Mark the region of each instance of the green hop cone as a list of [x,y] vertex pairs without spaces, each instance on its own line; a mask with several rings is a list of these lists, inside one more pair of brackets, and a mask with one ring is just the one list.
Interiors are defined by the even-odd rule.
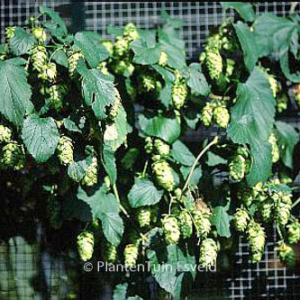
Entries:
[[283,93],[278,97],[276,99],[276,107],[278,112],[280,113],[286,110],[287,110],[288,106],[288,98],[286,94],[284,93]]
[[296,243],[300,241],[300,224],[298,220],[295,220],[287,226],[288,239],[290,243]]
[[272,162],[275,163],[279,161],[280,157],[280,152],[279,147],[277,143],[277,139],[275,134],[273,133],[271,133],[271,134],[268,141],[269,141],[269,142],[272,146]]
[[211,238],[203,240],[200,246],[200,249],[199,262],[202,267],[207,267],[214,266],[216,263],[218,248],[216,242],[212,239]]
[[284,225],[285,225],[288,223],[291,213],[291,208],[292,208],[290,204],[284,203],[280,201],[276,206],[275,209],[275,218],[279,224]]
[[206,238],[209,233],[210,233],[211,229],[210,214],[206,212],[197,210],[196,209],[193,213],[193,216],[196,229],[197,233],[197,236],[200,238]]
[[49,221],[49,223],[53,229],[58,229],[60,228],[62,224],[62,220],[60,212],[61,211],[59,199],[58,201],[57,197],[51,197],[48,199],[47,208],[48,215]]
[[142,75],[142,89],[147,92],[149,92],[155,90],[156,86],[156,82],[155,78],[151,77],[153,76],[147,75]]
[[111,108],[109,112],[109,115],[110,119],[114,120],[117,116],[119,112],[121,105],[121,98],[119,93],[117,89],[113,89],[115,90],[115,101]]
[[208,50],[206,53],[206,63],[208,70],[209,74],[212,80],[213,79],[218,80],[220,77],[222,73],[223,69],[223,62],[222,57],[219,52],[218,50]]
[[103,255],[105,261],[109,263],[115,263],[117,259],[117,248],[113,245],[107,242],[107,243],[104,244],[104,248]]
[[151,154],[153,150],[153,141],[151,137],[146,137],[145,140],[145,144],[144,148],[146,152],[146,153]]
[[158,64],[163,67],[167,65],[168,61],[168,56],[166,52],[165,51],[161,51],[159,59]]
[[71,52],[70,56],[68,57],[69,69],[69,73],[71,77],[74,76],[75,71],[77,66],[77,64],[80,58],[84,58],[83,54],[80,52]]
[[56,64],[54,63],[46,63],[48,64],[44,64],[41,71],[38,76],[40,78],[43,80],[54,81],[55,77],[56,79],[57,73]]
[[151,221],[151,208],[149,207],[141,207],[143,208],[139,208],[137,212],[137,219],[139,224],[141,228],[149,226]]
[[3,147],[1,152],[0,165],[2,169],[11,169],[19,171],[25,167],[26,158],[25,157],[25,152],[23,146],[18,145],[16,142],[10,142]]
[[73,144],[71,138],[70,138],[66,136],[61,136],[57,147],[58,156],[59,160],[62,165],[67,165],[73,162],[74,161],[73,154]]
[[267,75],[268,79],[272,92],[274,98],[276,98],[276,96],[278,92],[279,88],[278,89],[278,84],[274,76],[269,74]]
[[165,216],[163,220],[162,219],[163,228],[165,235],[165,239],[168,244],[177,244],[180,238],[180,229],[176,217],[170,215],[166,215],[168,216]]
[[12,133],[11,129],[3,125],[0,125],[0,143],[7,143],[11,140],[12,134]]
[[158,160],[153,163],[152,166],[157,182],[161,187],[168,191],[172,191],[174,189],[175,181],[174,183],[174,178],[171,167],[170,166],[165,160]]
[[63,108],[63,98],[67,93],[67,89],[65,85],[63,84],[55,84],[53,85],[47,89],[46,90],[50,97],[51,106],[58,112]]
[[77,240],[77,249],[79,254],[82,261],[87,261],[91,259],[93,254],[94,248],[94,236],[92,232],[86,231],[84,231],[78,235]]
[[235,61],[231,59],[226,59],[226,71],[225,76],[227,80],[228,81],[229,81],[229,77],[231,77],[235,69]]
[[47,51],[44,45],[38,45],[33,48],[30,53],[31,53],[31,57],[33,66],[33,69],[37,70],[39,73],[43,72],[44,68],[45,64],[46,66],[47,56]]
[[115,66],[114,70],[117,74],[122,75],[126,77],[130,77],[133,73],[135,69],[134,65],[127,61],[121,60]]
[[273,215],[273,210],[274,206],[272,202],[270,201],[266,201],[262,203],[260,211],[261,211],[262,217],[265,222],[267,222],[271,221],[271,219]]
[[118,56],[123,56],[129,49],[129,41],[123,37],[122,36],[118,36],[114,44],[114,53]]
[[296,258],[295,253],[292,247],[282,241],[280,242],[279,242],[277,247],[274,249],[277,251],[282,262],[286,263],[289,266],[287,267],[293,268],[295,265]]
[[180,224],[180,228],[182,235],[184,239],[188,238],[192,235],[193,231],[193,224],[192,219],[188,212],[186,211],[181,211],[179,215]]
[[138,248],[136,244],[129,244],[125,246],[124,253],[124,258],[125,266],[128,268],[135,266],[138,258]]
[[178,188],[176,188],[174,192],[174,194],[177,200],[180,201],[182,198],[182,189]]
[[15,31],[16,27],[14,26],[10,26],[6,28],[5,31],[6,39],[9,41],[14,37],[15,33]]
[[138,39],[139,35],[139,34],[136,27],[133,23],[128,23],[124,28],[124,37],[131,42],[132,41]]
[[96,157],[94,156],[91,163],[87,169],[85,173],[85,175],[83,179],[82,180],[82,184],[88,186],[92,186],[96,184],[97,184],[98,180],[98,161]]
[[162,156],[163,157],[167,157],[169,155],[170,151],[170,146],[166,143],[160,139],[155,139],[154,142],[154,147],[158,155]]
[[40,42],[45,42],[47,38],[47,37],[46,33],[44,29],[40,27],[36,27],[32,29],[32,35]]
[[248,223],[250,219],[248,212],[246,209],[241,209],[239,208],[234,215],[234,223],[236,230],[240,232],[244,232],[247,227]]
[[224,106],[219,106],[215,108],[213,112],[213,117],[217,125],[221,127],[222,128],[226,128],[228,125],[230,119],[230,115],[226,107]]
[[181,80],[182,81],[175,82],[175,83],[172,88],[172,100],[175,108],[178,109],[179,109],[184,105],[188,92],[186,84]]
[[229,178],[234,181],[238,182],[242,180],[245,176],[246,170],[246,159],[241,155],[236,155],[231,161],[229,164]]
[[204,126],[210,126],[212,123],[213,117],[214,107],[212,103],[207,102],[203,109],[202,110],[201,115],[200,117],[202,122]]
[[251,256],[253,262],[258,262],[261,260],[262,254],[264,250],[265,242],[266,237],[265,232],[262,226],[254,221],[255,220],[251,220],[248,226],[248,232],[247,230],[248,236],[248,241],[250,246]]

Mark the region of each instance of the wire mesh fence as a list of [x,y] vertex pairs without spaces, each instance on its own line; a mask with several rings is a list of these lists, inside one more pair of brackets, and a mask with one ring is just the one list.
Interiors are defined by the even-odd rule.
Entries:
[[[234,16],[231,9],[225,11],[218,2],[106,2],[90,1],[80,2],[68,0],[46,1],[5,0],[0,2],[0,39],[4,42],[5,27],[10,26],[22,25],[29,16],[38,14],[40,5],[45,5],[55,9],[62,15],[71,31],[75,31],[79,29],[98,31],[103,37],[110,38],[106,30],[108,25],[121,26],[129,22],[133,22],[140,28],[151,28],[161,23],[160,13],[163,9],[173,17],[182,19],[184,24],[181,34],[186,43],[188,56],[192,58],[196,58],[211,28],[220,24],[227,18]],[[280,263],[274,248],[277,240],[275,229],[272,238],[268,241],[262,263],[252,265],[249,261],[248,243],[240,239],[238,243],[238,249],[234,256],[230,266],[224,272],[213,274],[201,274],[190,299],[300,299],[300,286],[299,261],[297,269],[290,271]],[[70,263],[66,256],[57,257],[52,255],[47,249],[47,245],[42,248],[40,240],[30,243],[22,237],[16,237],[0,244],[0,299],[68,299],[72,290],[72,283],[69,277],[77,277],[69,270],[74,268],[74,272],[78,272],[79,265]],[[103,283],[100,291],[87,279],[86,274],[81,274],[76,288],[79,292],[77,299],[91,299],[110,299],[112,291],[109,284]],[[290,2],[259,2],[256,6],[256,12],[273,12],[279,15],[286,15],[290,9]],[[186,139],[191,142],[197,138],[213,134],[213,131],[208,132],[202,129],[195,134],[197,135]],[[299,116],[287,117],[285,120],[300,129]],[[224,265],[229,258],[223,257]],[[296,254],[300,252],[297,247]],[[155,294],[151,297],[155,299]]]

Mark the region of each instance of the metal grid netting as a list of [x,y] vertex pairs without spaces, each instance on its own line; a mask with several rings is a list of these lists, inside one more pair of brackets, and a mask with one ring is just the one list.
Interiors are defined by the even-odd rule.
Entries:
[[[180,32],[186,43],[188,56],[191,57],[197,53],[203,44],[211,28],[221,23],[228,17],[233,16],[233,10],[223,10],[219,2],[91,2],[87,1],[80,4],[83,14],[74,16],[74,4],[71,0],[47,1],[3,0],[0,4],[0,36],[3,43],[6,26],[14,25],[22,25],[29,16],[38,14],[40,5],[46,5],[53,8],[61,14],[70,27],[74,22],[81,23],[81,28],[88,30],[98,31],[103,37],[110,38],[106,31],[107,26],[111,24],[120,27],[129,22],[133,22],[140,28],[151,28],[161,23],[160,15],[162,10],[166,10],[171,16],[182,19],[185,27]],[[191,299],[300,299],[300,274],[289,271],[281,265],[274,249],[277,239],[276,230],[267,244],[263,260],[260,264],[253,265],[249,263],[248,244],[240,239],[234,267],[223,279],[217,275],[205,274],[202,279],[203,287],[192,294]],[[28,244],[25,240],[17,238],[17,242],[11,242],[10,249],[4,245],[0,244],[0,287],[10,292],[0,295],[4,299],[45,299],[45,295],[50,299],[63,299],[68,289],[63,287],[62,283],[67,281],[67,272],[62,261],[57,262],[49,253],[40,251],[39,244],[33,246]],[[261,2],[256,5],[257,12],[273,12],[279,15],[286,15],[290,8],[290,2]],[[83,278],[82,287],[79,299],[85,299],[85,291],[93,287],[91,283],[85,283]],[[213,135],[213,131],[200,130],[196,135],[200,137]],[[299,118],[289,119],[290,124],[296,125],[300,129]],[[41,278],[40,272],[42,272],[42,282],[34,281],[33,278]],[[103,299],[106,297],[101,295],[94,299]],[[196,137],[186,138],[191,141]],[[16,295],[16,283],[17,289],[20,294]]]

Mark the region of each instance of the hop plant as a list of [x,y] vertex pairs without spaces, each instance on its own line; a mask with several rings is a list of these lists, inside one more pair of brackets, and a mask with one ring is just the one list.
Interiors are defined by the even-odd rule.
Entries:
[[135,266],[138,258],[138,248],[136,244],[129,244],[125,246],[124,253],[124,258],[125,266],[128,268]]
[[166,215],[162,221],[163,227],[163,228],[165,235],[165,239],[167,243],[172,244],[177,244],[180,238],[180,229],[176,217],[169,215],[167,217]]
[[84,58],[83,54],[80,52],[71,52],[71,54],[68,58],[69,68],[69,73],[71,77],[74,76],[74,73],[76,69],[78,62],[80,58]]
[[165,51],[161,51],[159,59],[158,64],[163,67],[167,65],[168,61],[168,56],[166,52]]
[[270,136],[268,142],[269,140],[269,142],[272,146],[272,162],[274,163],[278,162],[278,161],[280,158],[280,152],[279,147],[277,143],[277,139],[274,133],[272,132]]
[[60,203],[57,197],[50,197],[48,200],[47,207],[49,222],[52,228],[57,229],[58,229],[61,227],[62,223],[62,221],[60,213]]
[[15,33],[16,26],[15,28],[15,26],[12,26],[8,27],[5,29],[6,39],[9,41],[14,37]]
[[11,169],[19,171],[25,167],[26,157],[25,159],[25,154],[23,146],[18,145],[16,142],[9,142],[9,143],[5,145],[2,149],[1,153],[0,164],[1,168],[6,169]]
[[162,156],[163,157],[167,157],[169,155],[170,151],[170,146],[166,143],[160,139],[155,139],[154,142],[154,147],[158,155]]
[[85,173],[85,175],[83,179],[82,180],[82,184],[88,186],[92,186],[96,184],[97,184],[98,180],[98,161],[96,157],[94,156],[91,163],[87,169]]
[[285,225],[288,223],[290,216],[291,208],[292,208],[290,203],[285,203],[281,201],[276,205],[275,210],[275,218],[279,224],[284,225]]
[[114,53],[118,56],[123,56],[129,49],[129,43],[128,39],[126,39],[122,36],[118,36],[114,44]]
[[222,73],[223,69],[223,62],[222,57],[219,52],[219,50],[213,49],[209,49],[206,53],[206,63],[208,70],[209,74],[212,80],[213,79],[218,80],[220,77]]
[[117,248],[113,245],[107,242],[107,243],[104,244],[104,249],[103,256],[105,261],[109,263],[115,263],[117,259]]
[[270,201],[265,201],[267,202],[263,202],[261,208],[261,213],[264,221],[267,222],[271,220],[273,210],[274,206],[272,202]]
[[180,224],[180,228],[182,235],[184,239],[191,237],[191,236],[193,232],[193,224],[192,219],[188,212],[186,211],[181,211],[179,215]]
[[174,183],[174,178],[171,167],[170,166],[165,160],[157,160],[159,161],[155,161],[152,166],[156,179],[159,185],[163,188],[168,191],[172,191],[174,189],[175,181]]
[[278,243],[278,245],[275,250],[278,251],[280,259],[290,267],[294,267],[296,258],[295,255],[293,248],[285,243],[285,242],[282,241]]
[[54,63],[48,63],[43,65],[41,71],[38,76],[40,78],[43,80],[47,80],[51,82],[52,81],[56,78],[57,74],[56,64]]
[[41,27],[36,27],[32,29],[32,34],[38,41],[42,43],[46,41],[47,37],[45,30]]
[[78,235],[77,240],[77,249],[79,254],[82,261],[87,261],[91,259],[93,254],[94,248],[94,235],[92,232],[88,231],[84,231]]
[[204,126],[210,126],[212,123],[213,117],[214,107],[212,103],[207,102],[203,109],[202,108],[201,116],[201,120]]
[[230,119],[230,115],[226,107],[224,106],[219,106],[215,108],[213,112],[213,117],[217,125],[223,128],[226,128],[228,125]]
[[43,71],[47,60],[47,51],[44,45],[38,45],[33,48],[30,53],[31,53],[32,62],[33,66],[33,69],[37,70],[39,73]]
[[231,180],[238,182],[242,180],[245,176],[246,168],[246,159],[241,155],[235,155],[235,156],[231,161],[229,164],[229,176]]
[[300,224],[298,220],[295,220],[287,226],[288,239],[290,243],[296,243],[300,241]]
[[204,211],[195,210],[193,213],[193,215],[195,226],[197,230],[197,233],[198,237],[205,238],[206,238],[209,233],[211,230],[210,214]]
[[172,88],[172,99],[174,106],[176,109],[180,109],[184,104],[188,93],[187,87],[184,81],[180,80],[182,81],[175,82],[175,83]]
[[216,263],[218,248],[216,243],[213,239],[209,238],[204,240],[203,241],[200,246],[200,248],[199,263],[202,265],[200,266],[207,267],[214,266]]
[[66,136],[61,136],[57,147],[58,157],[62,165],[67,165],[73,162],[74,161],[73,154],[73,144],[71,138],[70,138]]
[[250,219],[248,212],[246,209],[243,209],[239,208],[234,215],[234,223],[237,230],[238,231],[243,232],[246,230],[248,223]]
[[12,134],[11,129],[5,126],[0,124],[0,143],[7,143],[11,140]]
[[139,208],[137,212],[137,216],[138,222],[141,228],[149,226],[151,221],[151,208],[149,207],[141,207],[143,208]]
[[114,120],[117,116],[119,112],[121,105],[121,98],[119,93],[117,89],[114,89],[116,97],[115,95],[115,101],[109,112],[109,115],[110,119]]
[[266,236],[263,227],[259,224],[257,223],[253,220],[251,220],[248,226],[248,232],[247,230],[248,236],[248,240],[250,247],[251,253],[251,257],[253,262],[259,262],[261,259],[263,251],[264,251],[265,241]]
[[136,27],[133,23],[128,23],[124,28],[124,37],[131,42],[132,41],[138,39],[139,35],[139,34]]

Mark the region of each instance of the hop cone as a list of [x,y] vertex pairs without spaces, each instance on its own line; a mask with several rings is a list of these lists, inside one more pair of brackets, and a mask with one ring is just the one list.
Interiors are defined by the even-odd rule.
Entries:
[[290,243],[296,243],[300,241],[300,224],[298,220],[295,220],[287,226],[288,232],[288,239]]
[[155,90],[156,86],[156,82],[155,78],[151,77],[153,76],[147,75],[142,75],[142,86],[145,91],[148,92]]
[[237,230],[237,231],[244,232],[247,226],[248,222],[250,219],[249,215],[247,210],[243,209],[237,209],[237,210],[234,216],[234,223]]
[[291,209],[291,205],[286,203],[284,203],[280,201],[276,207],[275,210],[275,217],[278,223],[282,225],[286,225],[288,223],[290,216]]
[[25,155],[23,147],[19,145],[15,142],[10,142],[2,148],[1,155],[0,164],[1,168],[6,169],[20,170],[24,168],[25,164]]
[[169,155],[170,151],[170,146],[166,143],[163,141],[159,139],[155,139],[154,142],[154,147],[159,156],[165,157]]
[[208,101],[202,110],[201,115],[201,120],[204,126],[210,126],[212,122],[214,109],[213,105],[210,103]]
[[66,95],[67,91],[65,85],[61,84],[57,85],[55,84],[53,85],[47,89],[47,93],[50,95],[50,99],[52,107],[57,111],[59,112],[62,109],[63,105],[63,97]]
[[42,72],[46,63],[47,59],[47,52],[45,46],[41,45],[37,45],[39,46],[35,46],[31,51],[31,56],[33,63],[33,68],[39,72]]
[[245,176],[246,168],[246,162],[245,158],[241,155],[236,155],[231,161],[229,164],[229,176],[231,180],[238,182],[242,180]]
[[274,133],[271,133],[271,134],[268,141],[269,141],[269,142],[272,146],[272,162],[275,163],[280,159],[280,152],[279,147],[277,143],[277,139]]
[[149,226],[151,221],[151,211],[150,207],[143,207],[138,209],[137,216],[138,221],[141,228]]
[[247,234],[248,232],[248,240],[250,247],[252,259],[253,262],[259,262],[261,259],[265,244],[265,233],[263,227],[259,224],[252,220],[249,224]]
[[261,213],[264,221],[266,222],[270,221],[273,214],[272,215],[273,211],[273,203],[270,201],[266,201],[268,202],[263,202],[262,206],[261,207]]
[[165,238],[167,243],[172,244],[177,244],[180,238],[180,231],[177,219],[173,216],[166,216],[162,221],[164,233],[165,233]]
[[273,75],[268,74],[268,78],[271,89],[272,91],[274,99],[275,98],[278,92],[278,85],[276,80]]
[[117,248],[113,245],[109,243],[105,243],[104,247],[104,251],[103,256],[104,256],[104,260],[109,263],[115,263],[117,258]]
[[292,247],[283,242],[279,242],[278,248],[277,246],[276,249],[278,251],[280,259],[290,267],[294,267],[296,259],[296,257],[294,251]]
[[45,42],[47,37],[46,33],[44,29],[40,27],[36,27],[32,29],[32,35],[40,42]]
[[94,236],[92,232],[87,231],[83,231],[82,233],[78,235],[77,240],[77,246],[78,252],[82,261],[87,261],[91,259],[93,254],[94,248]]
[[181,211],[179,217],[180,223],[180,227],[183,238],[188,238],[192,235],[193,229],[193,224],[192,219],[188,212],[186,211]]
[[47,80],[51,82],[52,81],[56,78],[57,74],[56,64],[54,63],[48,63],[43,65],[41,71],[38,76],[40,78],[43,80]]
[[123,37],[122,36],[118,36],[114,44],[114,53],[118,55],[119,56],[123,56],[129,49],[129,41]]
[[9,41],[14,37],[15,33],[16,26],[15,28],[15,26],[12,26],[8,27],[5,29],[6,39]]
[[133,244],[127,244],[124,250],[124,259],[125,265],[126,267],[130,267],[135,266],[138,258],[138,249],[137,245]]
[[183,106],[188,93],[186,84],[182,81],[180,80],[173,85],[172,92],[172,100],[174,105],[176,109],[180,109]]
[[73,162],[73,146],[71,138],[70,138],[66,136],[61,136],[57,148],[58,153],[58,157],[62,165],[67,165]]
[[152,166],[155,174],[156,179],[159,185],[163,188],[168,191],[172,191],[174,188],[174,179],[171,167],[170,166],[167,161],[161,160],[157,160],[159,161],[154,162]]
[[137,39],[139,36],[138,32],[135,25],[132,23],[128,23],[124,28],[124,37],[127,38],[130,42]]
[[121,98],[119,93],[117,89],[115,89],[115,95],[116,93],[115,100],[115,101],[109,112],[109,116],[112,120],[116,118],[119,112],[121,105]]
[[211,223],[209,219],[209,214],[203,211],[195,210],[193,213],[194,220],[197,231],[197,235],[202,238],[206,238],[209,233],[211,230]]
[[201,244],[200,248],[199,263],[204,267],[208,267],[212,266],[216,264],[217,254],[218,247],[217,246],[216,242],[212,239],[208,238],[210,239],[205,239]]
[[80,52],[72,52],[68,59],[69,67],[69,73],[71,77],[73,76],[77,66],[77,64],[80,58],[83,58],[83,54]]
[[5,126],[1,125],[0,126],[0,143],[8,143],[11,139],[12,134],[11,129]]
[[221,106],[214,108],[213,115],[214,119],[217,125],[223,128],[226,128],[228,125],[230,118],[229,112],[228,111],[226,107]]
[[211,49],[213,50],[208,50],[206,53],[206,63],[210,77],[212,78],[210,79],[214,79],[218,80],[220,77],[222,73],[223,69],[223,63],[222,58],[218,50],[215,50]]
[[98,180],[98,161],[96,157],[94,156],[91,163],[86,171],[84,178],[82,179],[82,183],[83,185],[92,186],[96,184],[97,184]]

